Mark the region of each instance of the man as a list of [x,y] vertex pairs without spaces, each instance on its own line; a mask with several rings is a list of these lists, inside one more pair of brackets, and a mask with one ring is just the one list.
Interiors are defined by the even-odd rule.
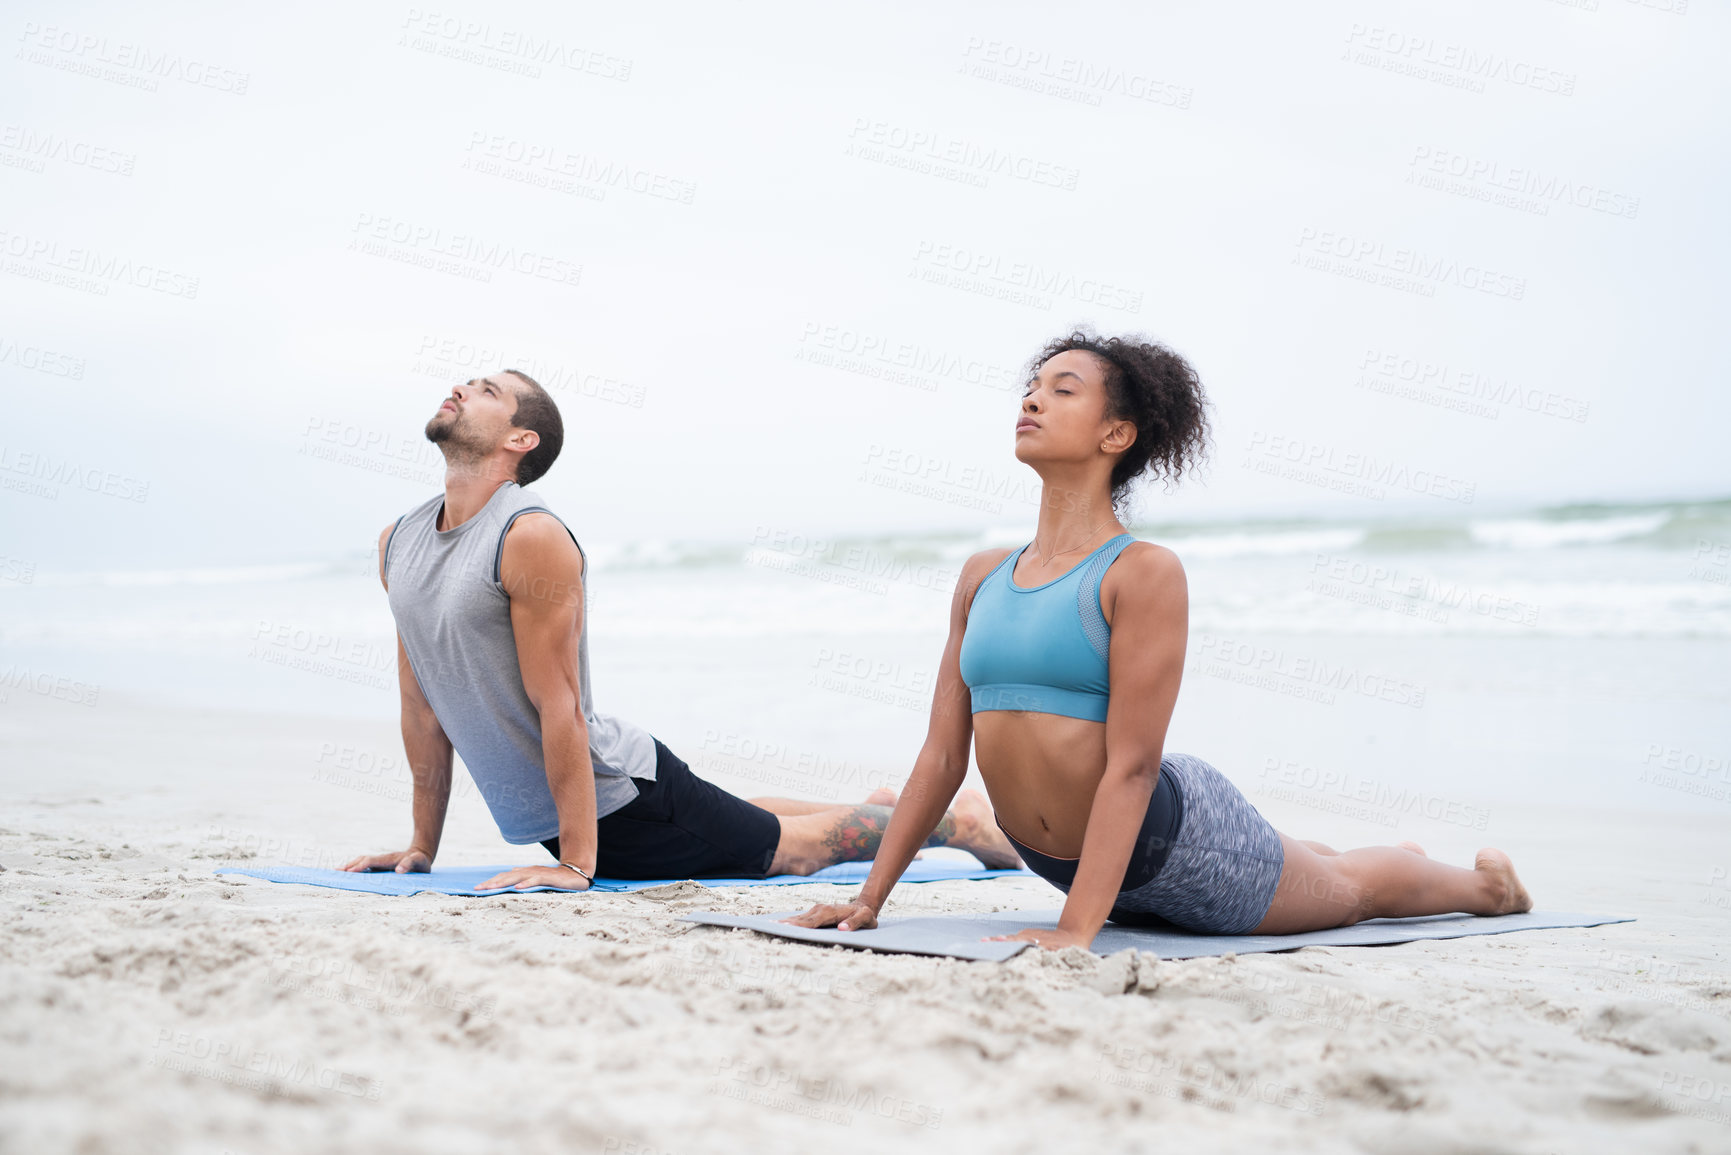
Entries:
[[[593,708],[584,622],[586,560],[566,526],[524,488],[545,474],[561,452],[563,423],[550,395],[527,375],[511,369],[454,387],[424,430],[446,459],[445,491],[407,513],[380,535],[380,574],[397,626],[402,733],[414,780],[412,839],[407,850],[353,858],[346,871],[429,871],[438,849],[450,792],[453,749],[462,755],[506,842],[544,844],[557,863],[508,869],[484,883],[482,889],[535,886],[583,891],[593,878],[744,877],[809,873],[827,865],[873,857],[895,798],[882,790],[860,805],[840,806],[771,798],[742,800],[703,780],[645,730]],[[965,848],[993,867],[1018,864],[981,794],[966,790],[925,845]]]

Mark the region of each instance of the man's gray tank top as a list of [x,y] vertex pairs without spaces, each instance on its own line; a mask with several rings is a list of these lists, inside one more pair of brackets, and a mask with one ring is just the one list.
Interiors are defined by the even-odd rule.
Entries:
[[[436,529],[445,501],[441,493],[400,518],[386,544],[383,562],[390,606],[414,676],[447,736],[471,773],[506,842],[526,844],[557,837],[560,823],[546,777],[539,717],[523,686],[510,614],[510,599],[500,579],[505,534],[518,516],[531,511],[552,514],[537,498],[514,483],[505,483],[473,518],[447,531]],[[655,779],[656,757],[653,738],[638,726],[595,711],[590,687],[586,622],[578,642],[579,704],[586,722],[600,818],[617,810],[638,797],[632,778]],[[587,565],[582,586],[587,596]]]

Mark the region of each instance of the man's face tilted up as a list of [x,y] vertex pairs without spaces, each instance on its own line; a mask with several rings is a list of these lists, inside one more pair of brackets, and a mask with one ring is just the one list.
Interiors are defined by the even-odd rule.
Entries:
[[516,383],[509,374],[503,372],[455,386],[424,429],[428,441],[439,445],[450,463],[479,461],[499,449],[510,436],[527,432],[511,424],[518,405]]

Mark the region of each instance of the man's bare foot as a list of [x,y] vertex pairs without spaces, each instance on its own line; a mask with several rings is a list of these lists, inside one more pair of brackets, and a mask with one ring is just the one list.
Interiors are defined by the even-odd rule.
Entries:
[[1496,882],[1496,887],[1492,890],[1494,909],[1485,913],[1497,915],[1530,911],[1532,907],[1530,896],[1518,878],[1508,855],[1498,849],[1484,848],[1477,852],[1474,868]]
[[1022,862],[996,823],[994,811],[988,799],[979,790],[963,789],[957,796],[949,809],[956,821],[957,831],[948,844],[973,853],[987,869],[1013,869],[1022,866]]
[[898,799],[898,793],[885,788],[878,788],[870,793],[864,800],[865,804],[889,806],[893,808],[896,804]]
[[1397,843],[1397,847],[1408,850],[1421,856],[1428,857],[1427,853],[1422,846],[1413,841],[1408,840]]

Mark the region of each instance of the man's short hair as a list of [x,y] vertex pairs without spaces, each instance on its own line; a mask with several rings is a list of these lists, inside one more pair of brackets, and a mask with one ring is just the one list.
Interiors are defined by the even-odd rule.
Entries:
[[527,486],[542,477],[553,465],[560,453],[563,441],[563,428],[560,413],[552,398],[542,386],[519,369],[504,370],[519,379],[523,386],[516,391],[517,407],[511,421],[513,427],[531,429],[539,435],[539,442],[535,448],[524,455],[518,465],[516,481],[521,486]]

